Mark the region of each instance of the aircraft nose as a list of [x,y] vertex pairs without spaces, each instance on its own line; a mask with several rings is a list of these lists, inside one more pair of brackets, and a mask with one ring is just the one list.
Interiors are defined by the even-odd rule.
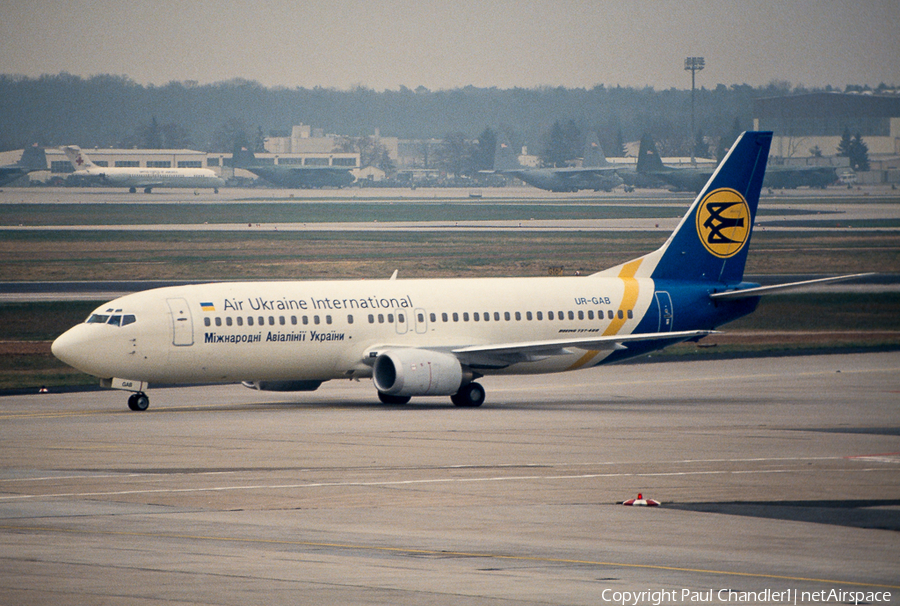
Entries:
[[86,336],[81,325],[70,329],[54,340],[51,346],[51,352],[58,359],[70,366],[79,370],[90,373],[90,365],[88,362],[88,356],[91,349],[86,342]]

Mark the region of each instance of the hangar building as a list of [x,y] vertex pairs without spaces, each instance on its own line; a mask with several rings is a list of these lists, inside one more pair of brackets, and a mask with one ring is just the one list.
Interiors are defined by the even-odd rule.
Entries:
[[785,158],[811,155],[809,150],[817,146],[824,156],[834,156],[843,133],[848,129],[852,137],[859,133],[868,147],[870,155],[900,155],[900,95],[884,95],[823,92],[753,100],[754,130],[773,130],[775,135],[772,146],[772,155]]

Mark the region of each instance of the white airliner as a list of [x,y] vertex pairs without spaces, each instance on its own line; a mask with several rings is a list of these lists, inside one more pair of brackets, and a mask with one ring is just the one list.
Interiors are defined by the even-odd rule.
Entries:
[[218,194],[218,187],[224,187],[225,181],[210,169],[197,168],[104,167],[96,165],[78,146],[67,146],[62,149],[75,169],[77,175],[98,176],[108,185],[115,186],[128,187],[131,193],[135,193],[138,188],[143,188],[144,193],[151,193],[152,189],[160,187],[173,188],[211,188]]
[[133,392],[128,405],[134,411],[148,408],[147,383],[185,384],[237,382],[262,390],[311,391],[327,380],[371,378],[381,401],[401,404],[416,396],[449,396],[456,406],[480,406],[486,395],[477,378],[491,374],[536,374],[581,369],[631,358],[682,341],[702,338],[720,325],[752,312],[761,296],[810,282],[764,287],[741,282],[771,139],[771,132],[748,132],[740,137],[671,236],[658,251],[586,277],[442,279],[374,280],[220,283],[160,288],[124,296],[98,308],[84,323],[70,329],[54,342],[51,350],[61,361],[101,379],[101,385]]

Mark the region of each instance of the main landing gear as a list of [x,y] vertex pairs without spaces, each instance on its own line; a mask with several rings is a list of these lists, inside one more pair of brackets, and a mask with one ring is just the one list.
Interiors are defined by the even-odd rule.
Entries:
[[131,411],[145,411],[149,406],[149,398],[146,394],[139,392],[131,395],[128,399],[128,406]]
[[485,389],[478,383],[472,382],[465,385],[455,394],[451,396],[451,400],[454,405],[458,407],[478,407],[482,405],[485,399]]
[[[485,399],[485,390],[480,384],[472,382],[465,385],[455,394],[451,396],[451,400],[454,405],[458,407],[478,407],[482,405]],[[378,392],[378,398],[382,403],[390,405],[401,405],[406,404],[411,400],[411,396],[397,396]]]
[[399,396],[391,395],[380,392],[378,392],[378,397],[380,401],[384,404],[393,405],[401,405],[405,404],[409,402],[411,398],[408,396]]

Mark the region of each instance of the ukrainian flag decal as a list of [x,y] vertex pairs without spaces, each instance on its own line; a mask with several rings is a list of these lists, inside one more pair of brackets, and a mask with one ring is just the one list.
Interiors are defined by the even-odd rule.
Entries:
[[214,312],[215,310],[214,304],[211,302],[202,302],[200,303],[202,311],[207,312]]

